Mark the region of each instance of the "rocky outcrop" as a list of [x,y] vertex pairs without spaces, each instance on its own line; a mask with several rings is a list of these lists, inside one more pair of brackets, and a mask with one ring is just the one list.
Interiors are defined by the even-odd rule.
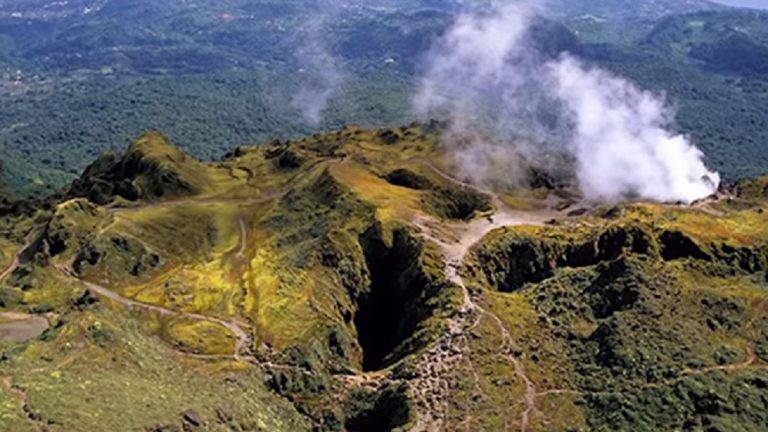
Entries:
[[552,276],[557,268],[583,268],[615,260],[623,256],[640,255],[664,261],[691,260],[695,262],[712,263],[712,271],[721,268],[730,269],[737,268],[749,273],[756,273],[768,269],[768,245],[757,244],[751,247],[737,246],[724,242],[701,245],[690,236],[679,230],[654,229],[645,225],[612,225],[597,233],[576,234],[557,228],[544,229],[536,235],[513,229],[501,230],[482,242],[474,251],[474,268],[483,275],[489,286],[501,291],[510,292],[523,288],[526,284],[539,282]]
[[468,220],[480,214],[490,212],[493,208],[491,202],[491,198],[487,195],[468,187],[450,186],[440,186],[433,189],[428,196],[427,203],[437,215],[447,219]]

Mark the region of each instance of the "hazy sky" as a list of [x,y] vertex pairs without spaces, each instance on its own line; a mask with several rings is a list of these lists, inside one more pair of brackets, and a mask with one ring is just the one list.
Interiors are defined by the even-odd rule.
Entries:
[[713,0],[716,2],[733,6],[751,7],[756,8],[764,9],[768,9],[768,0]]

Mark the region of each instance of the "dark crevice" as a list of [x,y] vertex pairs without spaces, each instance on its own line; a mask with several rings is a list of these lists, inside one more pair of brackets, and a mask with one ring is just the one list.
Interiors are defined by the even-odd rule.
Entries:
[[684,260],[693,265],[706,266],[708,272],[727,272],[739,268],[750,274],[758,274],[768,269],[768,245],[760,244],[748,247],[714,243],[703,245],[683,232],[674,230],[655,231],[641,226],[611,226],[595,236],[588,235],[578,241],[559,235],[534,237],[511,232],[493,242],[483,243],[474,253],[478,268],[483,274],[491,287],[502,292],[511,292],[522,289],[528,284],[539,283],[553,276],[557,269],[590,267],[603,263],[611,263],[623,257],[646,256],[665,262]]
[[380,390],[375,395],[371,395],[374,399],[369,401],[365,400],[359,402],[366,407],[360,409],[346,421],[345,429],[350,432],[390,432],[407,424],[411,416],[411,408],[407,394],[407,390],[405,386],[392,386]]
[[391,247],[387,245],[382,238],[379,227],[374,227],[365,232],[361,238],[370,277],[370,289],[361,295],[354,320],[358,336],[358,341],[363,351],[362,367],[364,371],[374,371],[382,369],[398,361],[405,353],[401,346],[411,338],[421,322],[429,317],[432,312],[426,301],[435,294],[439,287],[428,278],[420,267],[421,244],[405,230],[394,231]]
[[490,212],[493,208],[490,196],[467,187],[452,186],[448,187],[439,186],[433,188],[427,197],[427,202],[438,216],[448,219],[463,220],[469,220],[481,213]]
[[703,250],[689,237],[678,231],[666,231],[660,236],[661,250],[661,254],[664,260],[669,261],[680,259],[692,258],[698,260],[711,261],[712,257]]
[[472,188],[463,186],[452,185],[444,186],[435,184],[428,178],[407,169],[399,168],[388,173],[383,178],[393,185],[426,192],[425,201],[433,213],[442,218],[460,220],[468,220],[480,214],[493,210],[491,197]]
[[433,183],[427,178],[407,169],[396,169],[385,176],[385,179],[390,183],[394,185],[416,190],[428,190],[434,187]]

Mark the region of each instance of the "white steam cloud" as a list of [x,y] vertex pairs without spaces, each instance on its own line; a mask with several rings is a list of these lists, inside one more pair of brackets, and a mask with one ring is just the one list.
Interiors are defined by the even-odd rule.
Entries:
[[578,162],[578,175],[582,189],[591,197],[607,200],[616,200],[628,194],[659,201],[681,201],[690,202],[710,195],[717,190],[719,175],[708,171],[702,160],[704,155],[684,136],[668,131],[669,111],[661,99],[599,69],[587,69],[575,59],[564,55],[559,61],[549,64],[547,71],[554,79],[556,93],[573,119],[572,149]]
[[[450,118],[452,127],[448,134],[461,137],[455,151],[462,174],[476,181],[516,179],[525,174],[520,169],[524,161],[546,169],[551,148],[541,143],[558,143],[575,162],[575,174],[582,192],[589,199],[608,201],[641,199],[665,202],[681,201],[689,203],[708,196],[716,191],[720,180],[718,174],[708,170],[703,161],[703,154],[684,136],[671,131],[672,114],[662,97],[640,89],[626,80],[599,69],[587,67],[571,55],[565,54],[556,59],[547,60],[533,48],[530,33],[536,19],[536,9],[513,4],[495,7],[491,11],[461,14],[442,38],[436,42],[428,56],[414,104],[415,113],[423,117]],[[479,125],[496,138],[468,132]],[[500,161],[510,164],[506,170],[496,168]]]
[[[297,44],[298,48],[294,54],[300,68],[302,82],[300,87],[292,99],[292,106],[300,111],[305,122],[312,126],[317,126],[322,122],[325,111],[330,101],[342,86],[346,79],[346,75],[331,51],[325,38],[328,33],[327,25],[331,17],[336,14],[330,6],[323,11],[319,11],[315,18],[306,23],[302,30],[298,32],[299,43]],[[321,8],[325,2],[320,2]]]

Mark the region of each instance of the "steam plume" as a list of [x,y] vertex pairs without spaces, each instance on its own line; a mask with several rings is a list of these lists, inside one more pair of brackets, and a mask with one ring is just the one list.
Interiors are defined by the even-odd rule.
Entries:
[[560,60],[549,64],[547,72],[554,78],[556,92],[573,124],[571,147],[578,162],[578,176],[582,188],[590,197],[607,200],[617,200],[628,195],[660,201],[681,201],[690,202],[710,195],[716,190],[719,179],[718,175],[707,170],[702,160],[703,155],[685,136],[668,132],[669,112],[662,100],[650,93],[642,91],[628,82],[598,69],[587,69],[573,57],[563,56]]
[[323,114],[330,101],[341,87],[346,79],[345,73],[334,57],[328,46],[325,36],[329,33],[326,28],[331,16],[335,15],[333,4],[327,4],[322,0],[318,6],[324,10],[319,10],[315,18],[309,21],[298,34],[299,41],[295,56],[303,74],[301,86],[292,98],[292,106],[300,111],[306,123],[312,126],[318,126],[323,119]]
[[[703,162],[703,155],[686,136],[670,132],[672,114],[662,98],[639,88],[626,80],[599,69],[587,67],[571,55],[565,54],[555,59],[547,59],[533,48],[530,35],[538,10],[516,4],[507,4],[482,12],[470,12],[460,15],[449,30],[436,42],[428,55],[414,104],[415,113],[424,117],[447,117],[452,121],[451,135],[474,136],[455,148],[463,174],[476,181],[498,178],[500,172],[510,178],[509,170],[520,170],[521,161],[546,167],[547,148],[542,142],[557,144],[573,158],[580,187],[586,198],[609,201],[636,199],[691,202],[714,193],[719,185],[719,176],[707,169]],[[494,170],[489,161],[505,160],[511,165],[507,170]],[[494,139],[466,132],[478,125]]]

